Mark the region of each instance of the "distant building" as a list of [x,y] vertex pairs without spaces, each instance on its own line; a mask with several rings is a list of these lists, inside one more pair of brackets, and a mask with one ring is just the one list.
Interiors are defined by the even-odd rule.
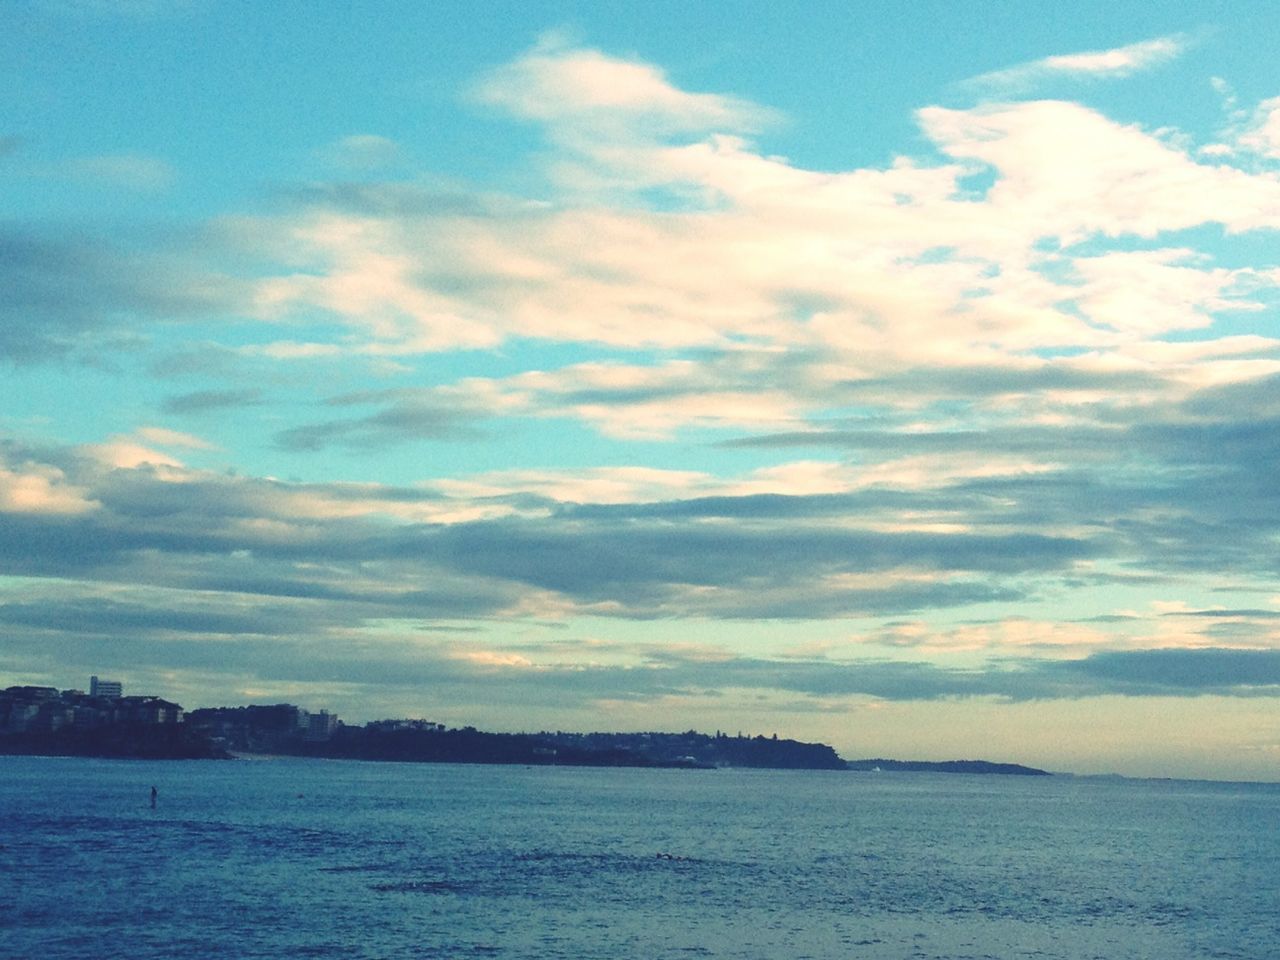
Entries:
[[30,719],[27,726],[28,730],[47,732],[55,732],[73,724],[74,720],[74,709],[64,704],[60,701],[51,700],[41,704],[35,717]]
[[15,686],[0,690],[0,734],[46,733],[53,734],[69,728],[89,730],[122,724],[141,725],[172,725],[184,722],[184,712],[180,705],[156,696],[120,696],[122,684],[116,681],[104,681],[95,676],[91,680],[91,694],[75,690],[58,691],[51,687]]
[[253,752],[270,752],[282,748],[283,744],[304,737],[310,728],[310,715],[293,704],[280,703],[271,705],[254,705],[231,707],[198,708],[185,715],[185,723],[223,741],[229,748]]
[[117,699],[123,697],[123,684],[119,681],[104,680],[95,675],[90,677],[90,696],[95,697],[113,698]]
[[58,699],[59,693],[57,689],[53,687],[21,686],[15,686],[4,689],[4,696],[11,699],[37,703],[52,700]]
[[39,713],[39,705],[34,703],[17,702],[11,704],[5,718],[4,727],[5,732],[17,733],[26,732]]
[[81,729],[94,729],[109,724],[114,716],[105,711],[81,704],[73,706],[73,714],[72,725]]
[[317,713],[313,713],[309,715],[305,739],[311,741],[326,741],[330,739],[339,725],[338,717],[324,709]]
[[183,722],[184,711],[180,705],[154,696],[132,696],[120,698],[121,719],[127,722],[145,724],[174,724]]

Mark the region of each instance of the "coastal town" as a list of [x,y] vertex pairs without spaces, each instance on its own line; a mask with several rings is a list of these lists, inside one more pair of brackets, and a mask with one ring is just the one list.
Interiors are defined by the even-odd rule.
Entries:
[[95,675],[90,678],[88,691],[35,686],[13,686],[0,691],[0,734],[15,734],[41,732],[52,733],[67,729],[93,729],[121,725],[165,725],[183,723],[184,713],[180,705],[157,696],[124,696],[122,682],[101,679]]
[[186,715],[181,705],[156,695],[125,695],[123,682],[90,676],[88,690],[33,686],[10,686],[0,691],[0,754],[72,755],[164,759],[189,758],[212,758],[227,755],[205,735],[186,721]]

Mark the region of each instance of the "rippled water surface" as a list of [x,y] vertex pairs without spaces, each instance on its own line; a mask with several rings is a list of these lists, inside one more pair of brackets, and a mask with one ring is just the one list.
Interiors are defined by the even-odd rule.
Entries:
[[533,768],[292,760],[162,763],[0,757],[0,958],[334,957],[395,958],[1000,958],[1151,958],[1155,960],[1280,957],[1280,786],[913,774]]

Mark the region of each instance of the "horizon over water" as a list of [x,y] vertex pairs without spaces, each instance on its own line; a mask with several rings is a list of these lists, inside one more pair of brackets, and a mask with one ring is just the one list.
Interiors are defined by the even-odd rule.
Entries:
[[751,958],[755,960],[1034,958],[1042,960],[1268,958],[1280,954],[1280,784],[1130,779],[1102,776],[1018,777],[912,773],[527,767],[283,759],[231,762],[2,757],[0,766],[0,924],[0,958],[345,957],[370,958]]

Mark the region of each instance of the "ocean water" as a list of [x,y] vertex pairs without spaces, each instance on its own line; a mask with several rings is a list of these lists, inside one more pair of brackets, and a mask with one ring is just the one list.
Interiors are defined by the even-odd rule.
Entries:
[[0,757],[0,957],[9,958],[496,958],[778,958],[1032,958],[1189,960],[1280,957],[1280,785],[909,774],[598,769],[393,764],[289,759],[230,762],[156,762]]

